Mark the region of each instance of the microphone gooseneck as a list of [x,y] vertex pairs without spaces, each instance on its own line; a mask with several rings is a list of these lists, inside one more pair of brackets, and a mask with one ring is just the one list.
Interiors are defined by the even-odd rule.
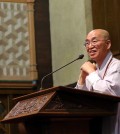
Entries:
[[51,72],[44,76],[41,80],[41,85],[40,89],[44,89],[43,88],[42,84],[43,86],[43,80],[48,76],[60,70],[70,64],[80,59],[83,59],[84,55],[82,53],[81,56],[80,54],[78,58],[77,58],[65,65],[52,72]]

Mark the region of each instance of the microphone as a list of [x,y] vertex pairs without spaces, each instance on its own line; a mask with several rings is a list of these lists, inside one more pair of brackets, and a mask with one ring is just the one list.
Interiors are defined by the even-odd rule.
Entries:
[[78,58],[77,58],[65,65],[52,72],[51,72],[44,76],[41,80],[41,85],[40,89],[43,89],[43,80],[50,75],[58,71],[72,63],[78,60],[83,58],[84,56],[82,53],[81,56],[80,54]]

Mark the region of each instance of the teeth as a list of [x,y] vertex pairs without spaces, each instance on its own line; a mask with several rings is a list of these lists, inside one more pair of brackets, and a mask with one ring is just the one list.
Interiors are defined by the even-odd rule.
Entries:
[[94,51],[90,51],[90,53],[94,53]]
[[91,53],[95,53],[97,51],[94,50],[92,51],[88,51]]
[[88,53],[92,54],[95,54],[95,51],[91,51]]

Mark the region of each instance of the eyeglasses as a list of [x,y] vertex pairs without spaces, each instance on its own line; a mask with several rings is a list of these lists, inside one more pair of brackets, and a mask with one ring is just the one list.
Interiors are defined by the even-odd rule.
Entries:
[[107,41],[105,40],[100,40],[94,39],[90,41],[85,41],[84,45],[86,46],[84,47],[88,47],[91,43],[94,47],[99,41]]

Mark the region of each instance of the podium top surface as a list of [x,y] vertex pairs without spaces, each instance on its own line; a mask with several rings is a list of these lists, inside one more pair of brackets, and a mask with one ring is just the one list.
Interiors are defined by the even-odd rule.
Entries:
[[104,94],[99,92],[95,92],[84,90],[77,89],[69,87],[61,86],[57,86],[59,87],[52,87],[50,88],[37,91],[36,92],[25,95],[24,95],[13,99],[16,101],[18,101],[26,99],[40,95],[42,95],[53,92],[62,91],[60,92],[72,93],[74,97],[75,94],[79,94],[81,96],[85,95],[83,96],[88,96],[100,98],[102,99],[102,98],[113,101],[118,102],[120,102],[120,96],[116,96],[107,94]]

